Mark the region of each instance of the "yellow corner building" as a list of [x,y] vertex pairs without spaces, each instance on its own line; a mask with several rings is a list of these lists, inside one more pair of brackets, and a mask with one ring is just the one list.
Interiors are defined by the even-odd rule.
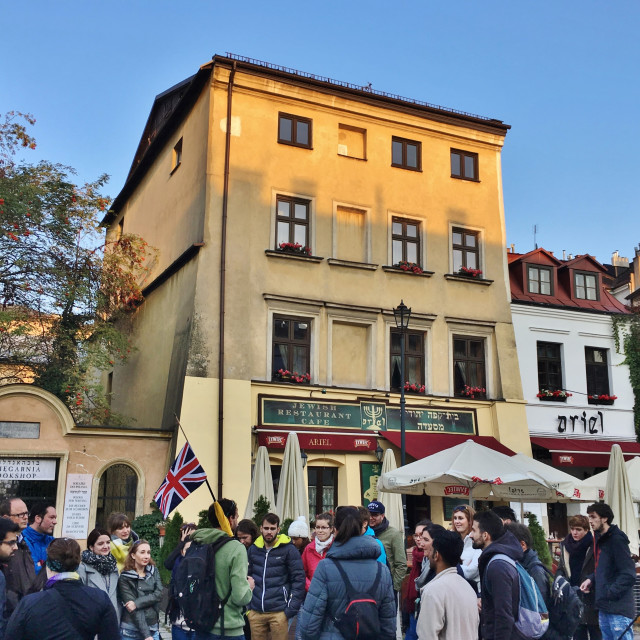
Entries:
[[[259,445],[267,446],[276,481],[288,432],[296,431],[305,454],[311,515],[342,504],[364,504],[375,497],[375,479],[381,468],[375,451],[392,447],[400,464],[400,388],[406,388],[406,449],[408,462],[473,437],[491,447],[531,453],[511,316],[502,189],[501,152],[509,126],[498,120],[476,116],[236,56],[216,56],[191,77],[156,97],[127,181],[105,220],[110,237],[135,232],[159,250],[159,259],[135,319],[137,355],[111,374],[114,410],[136,417],[138,424],[175,433],[174,448],[184,441],[175,429],[177,414],[217,494],[238,501],[242,515],[250,487],[253,455]],[[408,497],[409,520],[447,517],[453,499]],[[186,499],[179,510],[190,519],[211,501],[205,487]],[[393,311],[403,301],[412,311],[405,333],[397,330]],[[400,371],[400,340],[405,339],[405,370]]]

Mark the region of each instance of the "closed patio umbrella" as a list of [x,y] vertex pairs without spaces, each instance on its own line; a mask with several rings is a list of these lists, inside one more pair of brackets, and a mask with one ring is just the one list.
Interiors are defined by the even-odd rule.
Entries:
[[631,493],[629,481],[622,451],[620,445],[614,444],[612,447],[605,491],[605,501],[611,508],[614,514],[614,522],[628,537],[630,542],[629,546],[632,554],[637,556],[639,547],[638,534],[638,524]]
[[[397,493],[393,493],[379,492],[377,499],[385,506],[385,515],[388,520],[390,525],[400,531],[404,533],[404,522],[401,495]],[[395,456],[391,448],[387,448],[385,452],[382,464],[381,473],[391,472],[397,469]]]
[[254,514],[254,504],[261,495],[269,501],[271,510],[276,510],[276,504],[272,477],[267,448],[261,445],[257,452],[252,481],[244,515],[244,518],[251,519]]
[[295,520],[302,515],[309,523],[308,504],[308,489],[305,481],[298,438],[296,432],[291,432],[288,436],[285,448],[276,504],[276,510],[282,521],[290,518]]

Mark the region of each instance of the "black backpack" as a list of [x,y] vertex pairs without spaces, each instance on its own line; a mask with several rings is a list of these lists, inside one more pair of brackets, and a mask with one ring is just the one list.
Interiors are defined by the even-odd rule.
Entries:
[[[549,604],[549,630],[544,637],[553,640],[560,638],[570,640],[573,636],[583,617],[584,604],[579,594],[579,587],[574,587],[561,575],[556,575],[551,586],[551,596]],[[545,566],[546,571],[551,575],[549,571]]]
[[[381,636],[378,610],[379,604],[371,593],[361,592],[356,592],[339,562],[332,559],[345,585],[347,594],[347,605],[344,611],[338,614],[333,620],[335,626],[346,640],[380,640]],[[382,565],[378,562],[376,577],[371,587],[371,592],[375,593],[381,578]]]
[[226,536],[210,544],[201,544],[194,541],[188,549],[177,570],[173,590],[173,598],[184,618],[186,626],[194,630],[199,631],[210,632],[222,614],[221,635],[224,635],[224,620],[223,609],[231,595],[231,591],[223,598],[217,593],[215,577],[215,557],[217,550],[234,538]]

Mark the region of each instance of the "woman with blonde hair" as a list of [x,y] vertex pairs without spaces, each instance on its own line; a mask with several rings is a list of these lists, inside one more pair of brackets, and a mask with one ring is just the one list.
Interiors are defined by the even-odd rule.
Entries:
[[159,606],[163,588],[159,572],[151,559],[150,546],[146,540],[140,539],[131,544],[118,585],[118,596],[123,605],[121,624],[122,639],[130,638],[136,640],[159,640]]
[[470,536],[473,523],[474,513],[474,509],[468,505],[459,505],[454,508],[452,516],[451,529],[459,534],[463,540],[464,546],[461,557],[460,566],[464,574],[464,578],[475,583],[477,588],[479,587],[479,577],[478,562],[482,549],[474,549],[472,540]]

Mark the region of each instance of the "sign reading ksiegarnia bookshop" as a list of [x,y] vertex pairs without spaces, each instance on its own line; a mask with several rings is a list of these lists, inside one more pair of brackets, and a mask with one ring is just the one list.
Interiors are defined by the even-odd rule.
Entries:
[[91,495],[91,488],[93,476],[89,474],[67,474],[67,481],[64,508],[64,517],[62,531],[62,536],[77,539],[85,539],[88,533],[88,529]]
[[19,458],[0,458],[0,480],[55,480],[56,474],[56,459],[50,458],[33,459]]
[[[260,396],[260,426],[269,426],[345,428],[375,431],[400,430],[400,407],[390,406],[382,402],[361,401],[357,402],[310,402],[287,399],[277,399]],[[475,434],[475,410],[457,409],[453,411],[445,408],[407,406],[405,412],[405,430],[417,432],[432,432],[456,434]]]

